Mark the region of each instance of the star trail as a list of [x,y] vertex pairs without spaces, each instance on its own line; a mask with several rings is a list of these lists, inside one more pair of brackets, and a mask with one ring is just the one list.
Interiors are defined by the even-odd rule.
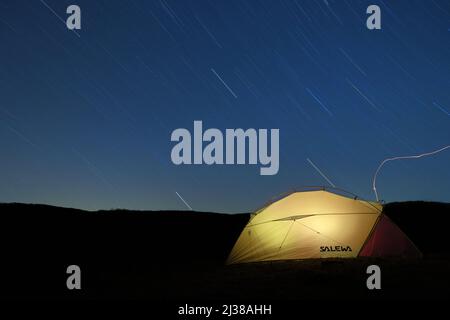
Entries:
[[[424,1],[276,0],[185,1],[175,0],[86,1],[47,0],[43,1],[0,0],[0,147],[0,202],[31,202],[89,209],[127,208],[132,209],[187,209],[186,198],[196,210],[227,212],[247,212],[260,206],[272,197],[301,186],[332,184],[373,201],[372,177],[382,159],[434,150],[450,143],[450,2],[441,0]],[[174,129],[190,127],[198,119],[215,128],[280,128],[279,173],[270,177],[257,174],[254,167],[243,165],[217,166],[175,166],[170,159],[170,134]],[[378,177],[377,187],[384,201],[421,200],[450,201],[450,151],[434,156],[385,166]],[[81,7],[81,30],[68,30],[65,23],[67,7],[72,4]],[[381,30],[368,30],[366,9],[371,3],[381,7]]]

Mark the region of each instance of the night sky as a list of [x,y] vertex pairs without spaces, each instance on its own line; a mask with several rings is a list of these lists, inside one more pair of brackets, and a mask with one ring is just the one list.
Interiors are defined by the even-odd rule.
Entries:
[[[368,199],[374,199],[371,176],[384,158],[428,152],[450,144],[450,1],[377,0],[369,1],[332,0],[272,1],[240,0],[188,1],[182,0],[129,1],[0,0],[0,202],[31,202],[90,209],[186,209],[178,194],[195,210],[227,212],[247,212],[257,208],[275,196],[292,189],[310,185],[329,185],[312,163],[335,185]],[[170,159],[172,131],[177,128],[193,129],[193,120],[202,120],[204,128],[280,128],[280,170],[276,176],[260,176],[259,165],[175,166]],[[450,201],[450,149],[432,157],[388,163],[379,175],[377,187],[381,198],[386,201],[419,200]],[[71,31],[65,26],[66,9],[71,3],[81,6],[81,30]],[[366,29],[366,7],[371,4],[380,5],[382,30]]]

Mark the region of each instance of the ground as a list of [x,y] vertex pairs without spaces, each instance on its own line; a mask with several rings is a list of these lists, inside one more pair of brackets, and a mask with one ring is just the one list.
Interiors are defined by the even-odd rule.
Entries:
[[[0,295],[4,298],[102,299],[106,298],[147,299],[184,303],[195,301],[226,302],[264,302],[311,299],[356,299],[360,300],[387,299],[444,299],[450,296],[450,257],[446,235],[450,211],[450,204],[416,202],[387,204],[385,211],[405,232],[424,254],[423,259],[415,260],[389,259],[337,259],[269,262],[226,266],[224,262],[233,245],[249,218],[249,214],[226,214],[191,212],[139,212],[122,210],[94,212],[40,205],[12,204],[0,204],[2,252]],[[82,291],[69,291],[66,287],[66,267],[73,264],[79,265],[82,271]],[[377,292],[366,288],[366,267],[372,264],[380,265],[382,272],[382,289]]]

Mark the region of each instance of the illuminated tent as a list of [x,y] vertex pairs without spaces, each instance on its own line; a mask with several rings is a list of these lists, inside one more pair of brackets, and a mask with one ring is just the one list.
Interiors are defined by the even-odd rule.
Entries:
[[360,256],[371,257],[420,257],[421,253],[407,237],[387,216],[382,213],[382,207],[379,203],[360,200],[356,198],[350,198],[324,190],[314,190],[310,191],[295,192],[262,208],[253,215],[236,242],[228,258],[227,264],[262,261],[294,259],[325,258],[352,258]]

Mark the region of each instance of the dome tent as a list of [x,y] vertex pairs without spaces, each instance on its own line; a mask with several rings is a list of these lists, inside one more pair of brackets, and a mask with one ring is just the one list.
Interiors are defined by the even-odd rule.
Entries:
[[385,257],[389,256],[404,257],[420,257],[421,253],[400,229],[386,216],[382,212],[381,204],[348,197],[335,193],[337,189],[329,190],[317,189],[295,192],[269,204],[255,213],[245,227],[235,244],[227,260],[228,264],[263,261],[295,259],[326,258],[354,258],[359,256],[374,257]]

